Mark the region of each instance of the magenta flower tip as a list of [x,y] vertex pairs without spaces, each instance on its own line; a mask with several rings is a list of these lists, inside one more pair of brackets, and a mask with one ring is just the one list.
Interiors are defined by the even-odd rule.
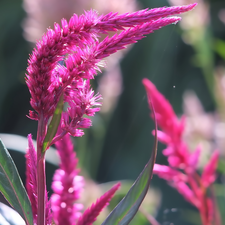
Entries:
[[168,166],[163,165],[155,164],[153,170],[154,174],[155,174],[164,179],[170,182],[179,181],[187,181],[187,179],[186,175],[177,170],[172,168]]
[[209,186],[215,181],[216,177],[216,171],[218,163],[219,157],[219,151],[214,151],[209,161],[206,165],[203,170],[202,177],[202,181],[205,187],[207,188]]
[[121,185],[121,183],[120,182],[115,185],[108,191],[98,199],[97,200],[94,204],[91,205],[91,207],[87,209],[79,219],[76,225],[89,225],[93,224],[93,223],[102,210],[102,209],[106,207],[111,199],[115,193],[119,188]]
[[191,154],[189,158],[189,163],[190,169],[191,171],[189,172],[192,172],[196,170],[198,163],[201,151],[201,147],[199,146],[198,146],[195,151]]
[[192,3],[194,4],[190,4],[190,9],[192,9],[199,4],[197,3]]
[[34,217],[34,221],[36,221],[37,215],[37,177],[36,173],[37,161],[37,157],[35,149],[33,145],[32,136],[31,134],[28,134],[28,148],[25,156],[26,158],[26,187],[29,198],[31,203],[33,216]]
[[[84,185],[84,178],[78,175],[79,171],[76,167],[78,162],[78,160],[74,151],[74,147],[71,139],[68,133],[60,140],[55,143],[61,161],[60,165],[60,169],[56,170],[53,178],[52,187],[54,193],[51,197],[51,202],[54,222],[59,225],[63,224],[74,225],[76,221],[80,215],[80,210],[84,207],[76,202],[79,198]],[[61,133],[61,128],[59,128],[57,133]]]

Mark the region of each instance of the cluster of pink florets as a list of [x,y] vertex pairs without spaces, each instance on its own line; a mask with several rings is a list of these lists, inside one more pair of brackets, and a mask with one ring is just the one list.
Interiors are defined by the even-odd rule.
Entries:
[[78,175],[79,171],[77,167],[78,160],[74,151],[74,147],[70,138],[69,134],[66,134],[60,141],[56,142],[56,148],[61,160],[60,164],[60,168],[56,170],[53,178],[52,189],[54,193],[51,197],[51,203],[52,207],[53,217],[57,224],[74,224],[81,215],[80,210],[83,209],[83,205],[75,202],[80,199],[81,190],[83,189],[83,184],[84,182],[83,177]]
[[[82,83],[86,79],[93,79],[99,69],[100,60],[123,48],[127,45],[135,42],[151,32],[169,24],[178,22],[180,17],[166,17],[169,15],[179,14],[187,11],[193,8],[196,4],[191,5],[166,8],[167,7],[150,10],[146,9],[134,13],[119,15],[115,13],[111,13],[104,15],[98,17],[96,12],[92,11],[87,12],[79,17],[74,13],[69,22],[62,18],[62,28],[55,22],[54,29],[48,29],[47,33],[42,38],[37,44],[28,61],[27,75],[26,82],[31,94],[31,105],[35,111],[30,111],[29,118],[38,120],[42,115],[46,122],[51,118],[61,95],[64,95],[66,89],[70,88],[71,98],[72,102],[76,102],[76,96],[70,86],[77,82]],[[107,37],[100,43],[97,36],[105,32],[123,30],[120,34],[116,34],[112,37]],[[74,135],[74,122],[70,128],[67,122],[67,131]],[[90,98],[100,99],[89,94],[88,102],[96,102]],[[83,84],[87,90],[89,82]],[[72,116],[68,114],[67,118]],[[96,106],[92,105],[93,109]]]
[[168,166],[156,164],[155,163],[153,172],[160,177],[168,181],[170,185],[177,189],[179,193],[183,195],[183,197],[200,211],[201,217],[203,224],[211,224],[214,214],[214,203],[211,197],[207,195],[207,188],[216,180],[216,171],[219,155],[219,151],[214,151],[209,161],[205,166],[201,175],[198,174],[197,169],[201,148],[197,147],[194,152],[190,151],[186,143],[183,141],[182,136],[184,131],[185,125],[184,117],[179,121],[171,105],[149,80],[145,79],[144,78],[143,83],[145,87],[150,101],[152,101],[154,108],[157,122],[162,131],[157,131],[158,139],[167,146],[163,153],[168,158]]
[[98,95],[94,95],[94,91],[90,88],[90,84],[89,80],[85,80],[79,79],[80,80],[73,81],[71,85],[66,87],[65,92],[65,101],[68,102],[68,107],[66,111],[62,113],[62,121],[61,126],[63,130],[67,130],[72,136],[82,136],[83,134],[82,128],[89,128],[91,125],[91,120],[88,118],[83,118],[83,115],[92,116],[98,111],[100,110],[100,108],[94,106],[100,106],[99,100],[101,99],[101,95],[97,94]]

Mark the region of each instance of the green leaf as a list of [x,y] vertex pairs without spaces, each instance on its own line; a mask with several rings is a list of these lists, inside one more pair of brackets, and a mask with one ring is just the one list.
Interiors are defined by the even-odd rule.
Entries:
[[49,146],[52,140],[55,136],[60,122],[61,116],[63,109],[63,93],[60,97],[59,101],[54,112],[53,118],[52,119],[48,127],[47,133],[44,140],[43,145],[42,152],[45,152]]
[[33,225],[33,219],[31,205],[26,191],[20,177],[16,167],[8,151],[0,139],[0,190],[6,199],[9,203],[21,216],[26,222],[26,224]]
[[153,173],[153,169],[156,157],[157,151],[157,125],[155,117],[154,109],[150,100],[149,98],[149,102],[153,112],[155,125],[155,138],[154,147],[152,152],[151,157],[144,169],[138,177],[126,195],[113,210],[102,224],[103,225],[127,225],[133,218],[137,212],[140,206],[148,191],[152,177]]

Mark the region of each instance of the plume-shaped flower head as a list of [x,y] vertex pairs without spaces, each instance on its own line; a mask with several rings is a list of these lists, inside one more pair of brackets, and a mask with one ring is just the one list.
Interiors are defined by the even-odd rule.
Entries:
[[[68,22],[62,18],[62,29],[59,24],[55,23],[54,29],[49,29],[37,43],[28,61],[26,81],[31,95],[31,105],[34,111],[30,112],[30,118],[38,120],[42,114],[46,121],[52,116],[60,96],[71,83],[81,78],[92,79],[99,69],[99,64],[100,60],[132,43],[144,37],[144,35],[151,33],[155,30],[172,23],[175,23],[181,19],[178,17],[168,17],[166,16],[183,13],[194,8],[196,4],[191,4],[186,6],[170,7],[166,7],[148,10],[149,9],[142,10],[132,13],[128,13],[120,15],[116,13],[111,13],[104,15],[98,17],[96,12],[92,10],[78,17],[75,13]],[[98,38],[99,34],[119,30],[123,30],[121,34],[116,34],[110,38],[106,37],[100,44]],[[59,61],[65,61],[64,66],[60,66]]]
[[35,149],[33,145],[32,139],[32,135],[30,133],[28,136],[28,148],[25,156],[26,158],[26,187],[29,198],[31,203],[33,216],[35,222],[37,215],[37,177],[36,173],[37,163],[37,157]]
[[214,151],[211,157],[210,158],[209,162],[206,164],[203,170],[202,177],[201,176],[202,180],[202,181],[205,187],[207,187],[209,186],[215,181],[216,177],[216,169],[218,164],[219,156],[219,151]]
[[158,133],[159,140],[166,144],[167,146],[163,153],[168,159],[169,166],[155,164],[154,167],[153,172],[163,179],[167,180],[170,185],[177,189],[178,192],[189,202],[199,210],[203,224],[212,224],[215,205],[211,198],[208,197],[207,188],[216,180],[216,169],[219,155],[218,151],[215,150],[209,161],[204,168],[201,176],[197,171],[197,167],[201,150],[200,146],[197,147],[194,152],[191,152],[182,138],[182,133],[184,129],[184,120],[179,121],[173,110],[172,106],[170,104],[165,98],[148,79],[144,79],[143,83],[147,92],[148,100],[152,102],[155,110],[157,122],[163,131],[159,132]]
[[79,171],[76,167],[77,167],[78,160],[74,151],[74,147],[69,135],[70,134],[66,134],[61,140],[55,143],[57,150],[61,160],[60,167],[55,173],[53,179],[52,188],[54,193],[51,197],[51,202],[53,214],[53,218],[56,224],[65,224],[69,225],[75,224],[75,222],[79,217],[81,215],[80,210],[82,209],[82,205],[75,202],[80,199],[80,194],[83,187],[83,177],[78,175]]
[[103,209],[104,208],[109,204],[109,202],[115,193],[119,188],[120,187],[120,183],[118,183],[115,185],[108,191],[98,199],[97,200],[96,202],[92,204],[90,208],[86,209],[82,216],[79,219],[76,225],[89,225],[93,224],[93,223],[97,218],[97,217]]
[[148,97],[152,102],[154,106],[156,117],[157,122],[162,131],[158,131],[158,139],[169,146],[164,150],[163,154],[168,156],[168,161],[171,166],[176,167],[187,167],[189,159],[189,153],[186,145],[182,140],[182,135],[184,128],[184,120],[179,121],[171,105],[167,99],[159,92],[155,86],[151,81],[147,79],[143,79],[143,83],[145,87]]

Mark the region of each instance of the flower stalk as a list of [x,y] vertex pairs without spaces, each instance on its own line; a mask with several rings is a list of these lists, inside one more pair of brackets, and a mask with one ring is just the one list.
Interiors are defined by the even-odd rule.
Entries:
[[45,225],[45,208],[46,210],[45,203],[46,203],[45,194],[46,190],[45,189],[46,185],[45,168],[45,158],[43,153],[40,158],[39,156],[38,158],[37,165],[37,186],[38,202],[37,219],[37,225]]
[[46,214],[45,216],[46,206],[46,187],[45,158],[45,151],[44,153],[42,149],[43,147],[43,142],[45,135],[46,128],[46,124],[44,120],[43,114],[40,114],[40,118],[38,122],[37,144],[37,195],[38,199],[37,206],[37,225],[46,225],[45,220]]

